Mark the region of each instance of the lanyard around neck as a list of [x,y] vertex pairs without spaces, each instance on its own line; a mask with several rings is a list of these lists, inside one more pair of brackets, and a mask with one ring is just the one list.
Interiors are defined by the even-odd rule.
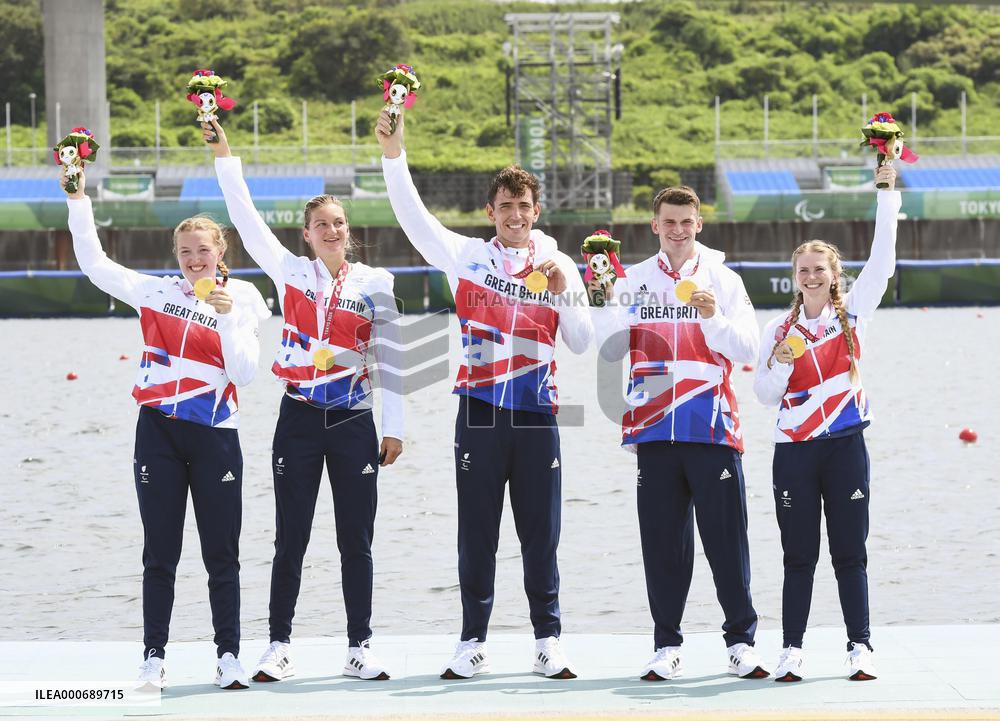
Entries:
[[500,243],[498,239],[494,238],[493,243],[501,252],[505,271],[510,277],[522,279],[528,276],[534,269],[533,262],[534,264],[535,247],[533,239],[529,239],[527,259],[523,268],[519,271],[513,272],[511,263],[503,256],[504,246]]
[[317,332],[322,326],[322,331],[319,337],[320,344],[329,339],[333,324],[335,312],[338,306],[345,278],[349,270],[349,263],[345,260],[342,264],[333,283],[333,287],[328,308],[326,308],[324,322],[324,292],[321,288],[322,280],[317,266],[316,270],[317,282],[316,309],[317,313]]
[[[660,268],[668,277],[672,278],[675,282],[680,280],[682,276],[678,271],[671,270],[663,260],[661,256],[657,253],[657,260]],[[698,256],[694,267],[688,275],[688,277],[694,276],[697,272],[700,264],[700,256]]]

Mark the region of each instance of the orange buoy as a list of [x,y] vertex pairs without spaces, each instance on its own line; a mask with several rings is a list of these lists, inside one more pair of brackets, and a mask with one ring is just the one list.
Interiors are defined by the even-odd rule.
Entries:
[[978,438],[978,434],[970,428],[963,428],[959,434],[959,439],[967,443],[972,443],[976,442]]
[[79,376],[74,372],[70,372],[66,374],[66,379],[70,381],[76,380]]
[[129,356],[125,354],[121,354],[119,357],[120,362],[121,361],[124,361],[129,359]]
[[751,364],[744,364],[742,367],[742,371],[747,372],[751,372],[755,369],[754,368]]

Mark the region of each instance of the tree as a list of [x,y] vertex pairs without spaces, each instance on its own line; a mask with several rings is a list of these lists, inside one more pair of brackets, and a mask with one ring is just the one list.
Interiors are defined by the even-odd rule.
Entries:
[[[3,99],[12,103],[13,109],[27,108],[29,93],[35,92],[41,100],[44,96],[44,69],[40,60],[43,56],[42,16],[36,3],[26,3],[21,0],[1,0],[0,5],[0,14],[3,18],[0,28],[0,86]],[[24,110],[24,117],[15,119],[25,124],[29,123],[28,111]]]
[[215,18],[234,19],[246,14],[253,4],[253,0],[178,0],[178,10],[181,17],[199,21],[209,20]]
[[377,74],[386,70],[410,53],[409,42],[399,23],[389,14],[366,10],[335,18],[326,15],[302,25],[290,45],[283,62],[289,67],[289,81],[292,94],[325,98],[336,101],[348,101],[377,91],[375,80]]

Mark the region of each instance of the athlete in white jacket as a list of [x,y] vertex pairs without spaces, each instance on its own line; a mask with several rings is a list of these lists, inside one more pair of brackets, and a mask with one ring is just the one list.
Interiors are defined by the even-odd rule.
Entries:
[[783,610],[783,650],[775,676],[778,681],[802,680],[802,647],[811,601],[814,570],[819,557],[821,516],[826,513],[830,550],[847,632],[851,680],[867,680],[876,678],[870,642],[866,540],[869,528],[870,466],[863,431],[873,418],[862,383],[860,369],[867,328],[895,270],[895,241],[901,194],[894,190],[895,170],[887,164],[878,170],[876,178],[890,189],[878,191],[875,230],[870,258],[845,296],[841,290],[842,271],[838,249],[820,240],[799,245],[791,257],[796,291],[791,309],[771,320],[765,327],[753,389],[762,403],[778,409],[773,466],[773,490],[784,555]]
[[[751,601],[745,489],[741,458],[743,442],[737,403],[730,379],[734,363],[754,360],[758,346],[758,332],[753,308],[740,277],[723,264],[724,255],[695,241],[703,226],[699,198],[689,187],[660,190],[653,202],[652,231],[659,237],[659,253],[628,269],[627,276],[602,289],[612,303],[592,310],[601,356],[614,362],[629,354],[629,381],[623,420],[623,444],[636,450],[638,459],[637,501],[646,583],[654,625],[654,655],[639,676],[653,682],[677,677],[681,672],[681,622],[693,571],[694,535],[693,507],[697,512],[698,528],[725,616],[723,627],[731,673],[744,678],[760,678],[768,674],[753,648],[757,617]],[[590,290],[600,289],[595,279]]]
[[[332,488],[347,621],[348,648],[343,674],[368,680],[388,680],[389,673],[370,647],[373,575],[372,544],[376,511],[379,467],[393,464],[402,451],[403,418],[399,362],[392,357],[386,339],[396,336],[398,320],[391,273],[345,259],[350,247],[350,229],[344,208],[334,196],[320,195],[305,204],[303,237],[316,254],[315,260],[292,254],[278,241],[255,208],[243,176],[240,159],[232,156],[225,132],[215,120],[204,135],[216,157],[216,173],[230,214],[247,251],[275,283],[284,317],[284,327],[271,372],[286,386],[271,451],[276,509],[276,533],[269,612],[270,641],[252,678],[258,682],[277,681],[294,674],[289,654],[292,621],[301,583],[302,568],[325,462]],[[372,415],[372,386],[382,391],[382,442],[378,440]]]
[[536,642],[533,671],[551,678],[576,677],[560,646],[559,579],[556,556],[561,520],[561,457],[557,419],[558,403],[553,355],[557,334],[577,354],[586,349],[593,336],[582,281],[573,262],[557,249],[555,241],[532,229],[540,213],[537,179],[516,165],[503,170],[495,177],[487,196],[486,212],[497,233],[492,239],[471,238],[448,230],[424,208],[410,176],[403,147],[404,115],[398,116],[396,132],[390,133],[389,115],[384,110],[377,121],[376,135],[383,149],[383,169],[392,209],[410,241],[428,262],[445,272],[454,295],[465,355],[454,390],[460,397],[455,439],[455,462],[458,497],[459,576],[463,610],[463,629],[455,654],[442,670],[442,679],[469,678],[490,668],[485,644],[494,595],[495,559],[505,487],[509,481],[511,504],[522,549],[524,580]]
[[237,388],[253,380],[259,359],[258,322],[271,315],[258,290],[250,283],[230,278],[222,258],[227,246],[219,225],[204,217],[185,220],[174,230],[174,249],[182,275],[162,277],[134,272],[110,260],[101,248],[90,200],[84,193],[85,177],[81,172],[78,191],[68,196],[69,224],[78,265],[97,287],[137,310],[140,319],[144,348],[133,392],[139,406],[134,457],[134,476],[143,528],[143,589],[144,659],[137,688],[163,689],[167,682],[163,665],[173,604],[175,572],[179,557],[189,487],[198,524],[203,559],[209,575],[209,592],[217,651],[216,684],[229,689],[247,688],[249,681],[238,660],[240,637],[239,539],[241,523],[242,456],[238,435]]

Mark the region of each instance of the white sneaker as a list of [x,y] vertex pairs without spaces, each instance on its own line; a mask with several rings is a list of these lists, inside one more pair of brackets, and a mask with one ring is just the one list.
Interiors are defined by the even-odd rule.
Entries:
[[680,650],[681,646],[666,646],[656,649],[654,656],[644,668],[640,676],[641,680],[650,681],[660,681],[673,679],[681,677],[683,673]]
[[356,677],[365,680],[376,680],[383,681],[391,678],[380,661],[371,649],[369,641],[365,640],[358,647],[349,647],[343,672],[344,676]]
[[865,644],[851,643],[851,647],[848,654],[847,662],[850,666],[851,674],[848,680],[861,681],[873,680],[877,678],[877,672],[874,666],[873,659],[873,653]]
[[542,639],[537,639],[535,643],[535,653],[533,663],[533,672],[552,679],[573,679],[577,677],[563,651],[558,637],[549,637]]
[[458,643],[453,657],[444,668],[439,676],[443,679],[467,679],[479,674],[489,672],[490,668],[486,652],[485,642],[481,642],[477,639],[466,640]]
[[162,658],[149,656],[140,667],[140,674],[134,686],[134,690],[146,692],[161,691],[167,687],[165,676],[164,662]]
[[802,649],[797,647],[790,646],[783,649],[775,672],[775,682],[797,682],[802,680],[802,674],[803,658]]
[[237,658],[232,653],[228,652],[218,659],[214,683],[221,688],[230,690],[245,689],[249,687],[249,678]]
[[252,679],[256,682],[275,682],[295,675],[295,670],[289,656],[289,643],[274,641],[269,646],[260,659]]
[[765,667],[762,660],[757,654],[753,647],[744,643],[738,643],[727,648],[729,663],[728,673],[746,679],[760,679],[765,678],[771,674]]

